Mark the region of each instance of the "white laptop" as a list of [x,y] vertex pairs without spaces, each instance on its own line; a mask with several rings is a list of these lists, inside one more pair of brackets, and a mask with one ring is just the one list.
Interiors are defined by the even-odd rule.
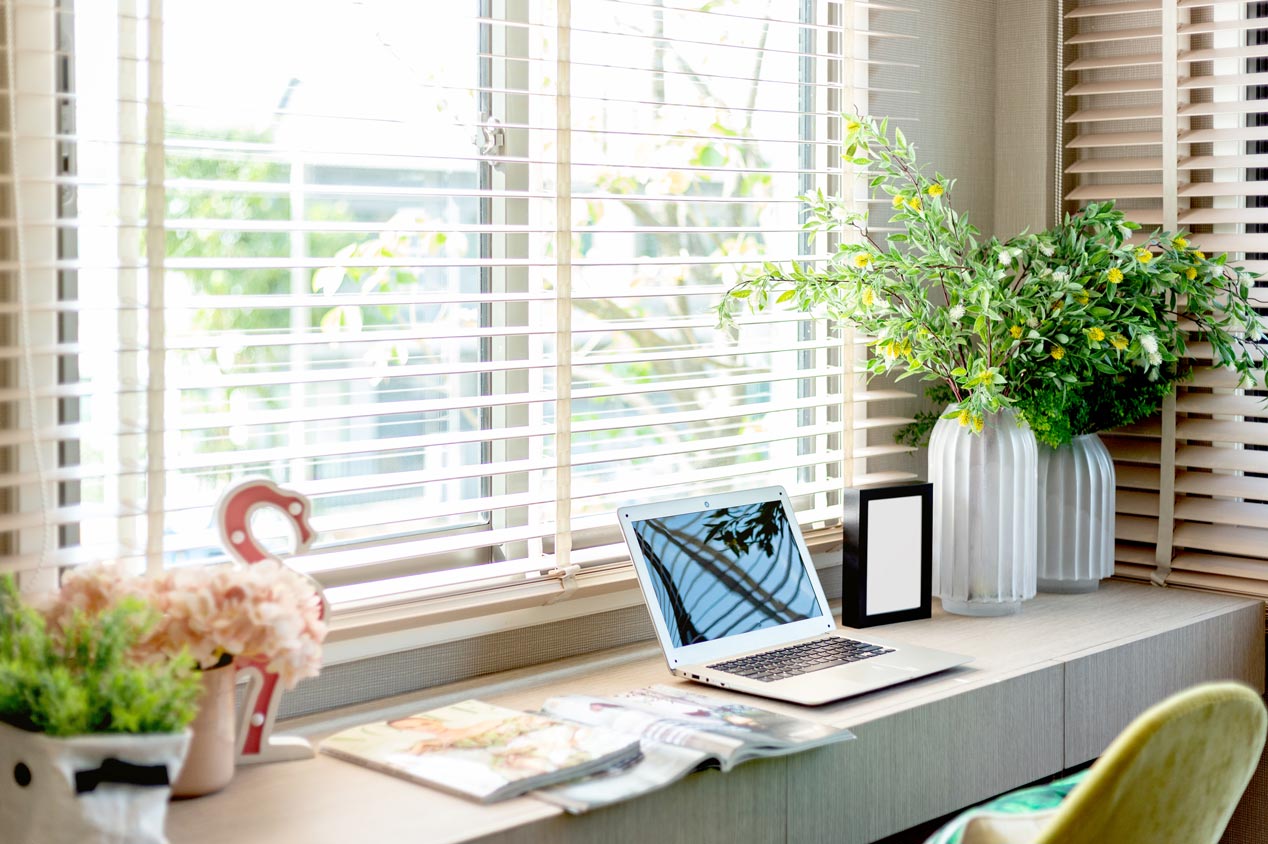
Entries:
[[971,658],[839,629],[826,599],[785,490],[778,486],[623,508],[617,513],[656,632],[672,672],[679,677],[741,692],[812,705],[860,694],[968,663]]

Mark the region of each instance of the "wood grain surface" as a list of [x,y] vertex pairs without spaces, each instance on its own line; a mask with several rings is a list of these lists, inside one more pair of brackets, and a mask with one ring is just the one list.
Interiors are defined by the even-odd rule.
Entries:
[[[794,756],[745,764],[726,774],[707,771],[640,799],[575,818],[529,797],[485,807],[332,758],[241,768],[229,788],[216,795],[172,805],[168,825],[172,844],[326,844],[493,842],[642,842],[660,844],[715,842],[867,842],[1050,774],[1095,755],[1139,711],[1177,688],[1207,679],[1237,678],[1262,690],[1265,675],[1261,602],[1220,595],[1111,582],[1088,595],[1040,595],[1016,616],[990,619],[957,617],[936,610],[933,618],[868,630],[871,635],[973,655],[968,666],[860,697],[815,708],[765,701],[758,705],[855,730],[859,740]],[[287,723],[285,729],[318,738],[351,725],[408,714],[470,697],[530,710],[555,693],[612,694],[656,683],[681,684],[669,674],[658,647],[650,643],[505,673]],[[698,685],[683,684],[724,700],[744,697]]]

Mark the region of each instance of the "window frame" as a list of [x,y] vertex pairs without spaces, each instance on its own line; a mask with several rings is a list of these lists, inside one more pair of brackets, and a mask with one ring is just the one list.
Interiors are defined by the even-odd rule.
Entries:
[[[606,559],[584,568],[542,566],[538,577],[529,577],[528,572],[508,573],[497,568],[500,560],[495,547],[490,547],[480,566],[448,570],[471,575],[467,577],[456,576],[441,588],[402,594],[387,600],[363,599],[338,608],[334,616],[333,644],[359,654],[370,648],[375,636],[395,636],[402,631],[409,631],[411,642],[435,642],[450,634],[434,628],[438,625],[472,622],[484,630],[523,626],[527,618],[534,624],[598,611],[615,606],[630,606],[640,600],[627,558]],[[830,25],[841,25],[842,30],[828,34],[829,44],[835,40],[839,53],[801,58],[803,68],[827,67],[828,81],[839,84],[824,91],[812,84],[803,84],[798,91],[803,110],[822,110],[818,107],[807,109],[806,104],[826,95],[827,102],[840,104],[844,92],[853,89],[850,67],[860,56],[847,53],[851,34],[856,47],[867,44],[867,37],[850,31],[858,23],[847,19],[850,14],[867,16],[866,8],[844,0],[801,0],[803,14],[822,12]],[[363,574],[419,576],[420,556],[392,556],[358,567],[317,574],[331,586],[362,579]],[[857,376],[844,385],[842,400],[827,411],[830,421],[841,423],[841,439],[856,448],[866,445],[866,430],[854,427],[852,386],[860,381]],[[527,290],[526,274],[523,269],[489,266],[481,270],[481,288],[496,291]],[[481,162],[480,182],[498,190],[528,183],[525,172],[516,172],[516,167],[496,168]],[[489,219],[505,224],[527,223],[527,208],[515,208],[515,202],[527,206],[524,200],[510,200],[499,204],[485,197],[480,202],[489,204]],[[522,15],[522,20],[528,21],[528,0],[478,0],[482,14]],[[489,460],[507,460],[526,450],[529,441],[501,439],[488,443]],[[516,385],[507,382],[528,377],[522,370],[515,372],[487,373],[489,392],[516,392]],[[370,541],[351,543],[342,550],[352,557],[369,558],[375,550],[387,544],[384,537]],[[162,261],[136,274],[138,301],[144,301],[141,288],[148,284],[152,295],[157,272],[161,288]],[[807,535],[812,547],[820,551],[829,550],[840,544],[831,530],[809,530]],[[125,315],[121,310],[119,331],[135,331],[138,338],[146,328],[146,310]],[[504,239],[481,233],[481,257],[506,257]],[[515,100],[527,101],[527,97],[482,92],[489,97],[490,112],[497,112],[495,100],[502,97],[507,122],[514,122]],[[489,326],[499,324],[499,310],[525,309],[525,303],[484,304],[481,309],[482,323],[487,317]],[[481,36],[495,51],[498,39],[513,41],[514,27],[482,27]],[[136,489],[118,491],[119,500],[150,498],[149,515],[152,524],[156,509],[162,517],[163,497],[145,496]],[[481,79],[495,80],[493,87],[512,91],[514,81],[497,83],[495,61],[482,62]],[[485,337],[480,356],[497,359],[497,342],[527,342],[524,338],[506,338],[500,341]],[[514,427],[515,423],[505,417],[511,409],[503,406],[493,410],[487,423],[494,427]],[[151,447],[162,444],[161,425],[159,431],[131,439],[134,446],[147,441]],[[842,359],[851,360],[854,353],[854,339],[847,334],[838,349]],[[843,483],[852,481],[854,456],[847,457],[840,475]],[[502,62],[504,72],[518,65],[522,71],[525,51]],[[508,490],[514,483],[514,474],[489,482],[496,495],[499,482]],[[163,473],[161,454],[146,477],[152,482]],[[142,379],[145,362],[141,356],[132,356],[137,378]],[[497,529],[507,514],[501,510],[483,529]],[[803,366],[813,366],[814,352],[798,352]],[[800,160],[805,161],[805,150],[810,149],[813,163],[813,137],[801,146]],[[65,544],[73,544],[73,525],[61,531]],[[68,461],[78,459],[74,447],[63,449],[62,457]],[[813,128],[817,118],[804,114],[800,122]],[[155,97],[153,86],[148,92],[134,91],[136,98]],[[820,328],[803,323],[798,330],[814,332]],[[804,45],[807,32],[813,41],[814,32],[809,28],[801,30]],[[806,380],[797,379],[799,395],[806,387]],[[419,636],[418,625],[427,625],[431,631]],[[73,0],[46,0],[51,4],[73,3]],[[66,496],[77,494],[72,486],[62,490]],[[503,325],[524,317],[522,313],[508,318]],[[153,310],[149,311],[149,327],[154,328]],[[816,28],[818,16],[805,22]],[[71,284],[67,279],[60,289],[65,293]],[[823,565],[834,565],[829,554]],[[824,353],[829,356],[839,353],[836,348]],[[166,233],[159,222],[159,239]],[[806,447],[804,440],[799,440],[799,450]],[[855,92],[853,105],[861,104]],[[155,9],[161,4],[155,0],[151,4]],[[156,242],[151,231],[151,247]],[[162,190],[161,177],[156,187]],[[63,410],[60,421],[67,419]]]

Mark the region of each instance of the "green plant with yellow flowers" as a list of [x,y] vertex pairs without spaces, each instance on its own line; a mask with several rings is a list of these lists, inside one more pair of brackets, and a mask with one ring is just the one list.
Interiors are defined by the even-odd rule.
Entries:
[[[1158,231],[1134,245],[1129,239],[1139,229],[1109,203],[1089,206],[1047,232],[1021,234],[1006,241],[984,237],[949,202],[954,180],[927,174],[901,131],[868,117],[846,116],[845,160],[870,171],[872,194],[889,196],[894,211],[888,224],[902,229],[880,241],[870,229],[867,214],[853,210],[845,200],[820,193],[804,197],[809,213],[805,226],[814,236],[834,236],[836,250],[823,266],[795,262],[785,266],[766,264],[763,272],[732,287],[717,308],[720,325],[735,330],[735,305],[745,303],[756,312],[779,304],[821,314],[872,337],[866,370],[936,382],[936,393],[948,399],[947,415],[980,432],[987,416],[1013,405],[1044,441],[1056,446],[1075,435],[1127,423],[1152,411],[1182,373],[1187,331],[1210,343],[1215,358],[1250,378],[1260,321],[1249,301],[1251,276],[1227,265],[1223,256],[1210,257],[1190,248],[1185,237]],[[932,426],[932,416],[901,435],[915,442]]]

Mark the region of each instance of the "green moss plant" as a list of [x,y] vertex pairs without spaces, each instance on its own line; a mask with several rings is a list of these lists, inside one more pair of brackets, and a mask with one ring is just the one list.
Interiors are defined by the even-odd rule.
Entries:
[[140,662],[129,653],[153,621],[151,608],[140,599],[131,599],[98,613],[77,612],[56,631],[50,630],[40,612],[22,600],[12,575],[0,575],[0,720],[18,728],[64,737],[96,733],[164,733],[182,730],[195,717],[201,685],[191,658]]

